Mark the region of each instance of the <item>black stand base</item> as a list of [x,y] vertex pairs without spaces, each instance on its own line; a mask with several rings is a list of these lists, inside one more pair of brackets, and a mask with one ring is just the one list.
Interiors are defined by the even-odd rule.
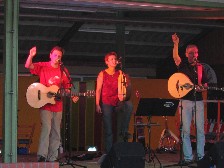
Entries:
[[66,158],[66,161],[64,162],[60,162],[59,160],[59,166],[61,167],[62,166],[69,165],[73,167],[74,168],[77,166],[78,167],[87,168],[87,166],[79,165],[81,164],[76,164],[75,161],[71,160],[70,158]]
[[59,160],[58,158],[60,168],[62,166],[69,165],[73,167],[74,168],[77,166],[78,167],[87,168],[87,166],[84,166],[76,163],[72,158],[72,156],[71,151],[66,152],[65,150],[64,153],[60,153],[58,154]]
[[158,162],[160,166],[160,168],[164,168],[163,167],[161,163],[153,150],[147,147],[146,150],[146,154],[148,154],[148,160],[145,160],[149,163],[151,163],[151,162],[155,163],[154,160],[155,157]]

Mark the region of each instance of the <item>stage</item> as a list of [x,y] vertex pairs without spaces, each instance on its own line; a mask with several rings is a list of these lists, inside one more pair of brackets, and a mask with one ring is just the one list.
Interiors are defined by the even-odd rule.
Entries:
[[[98,161],[100,157],[95,153],[96,154],[87,153],[90,155],[86,155],[86,153],[78,152],[74,152],[71,156],[72,159],[68,162],[63,156],[60,160],[58,164],[54,162],[54,164],[48,162],[44,163],[45,162],[40,162],[38,163],[36,159],[36,154],[20,155],[18,155],[18,163],[16,163],[20,166],[11,166],[9,167],[9,165],[0,164],[0,168],[9,168],[15,167],[26,168],[46,168],[50,167],[55,168],[59,167],[62,168],[72,168],[72,166],[71,165],[67,165],[67,163],[72,164],[72,163],[77,164],[84,166],[88,168],[100,168],[100,165],[96,162]],[[176,153],[168,153],[170,152],[159,153],[155,152],[155,156],[153,157],[152,161],[149,162],[145,161],[145,168],[152,168],[169,167],[174,168],[181,167],[178,163],[180,160],[180,155],[178,150]],[[183,168],[192,167],[197,167],[197,163],[196,162],[188,166],[182,166]],[[150,159],[149,158],[148,155],[149,154],[145,155],[146,160]],[[81,157],[79,159],[75,161],[75,157],[76,159],[77,157]],[[73,167],[78,168],[79,166],[74,165]],[[153,153],[150,154],[153,156]],[[91,155],[92,156],[94,157],[92,159]],[[157,156],[158,160],[156,158]]]

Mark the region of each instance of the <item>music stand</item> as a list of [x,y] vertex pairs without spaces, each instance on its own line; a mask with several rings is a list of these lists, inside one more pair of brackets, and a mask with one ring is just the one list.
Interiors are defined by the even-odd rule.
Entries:
[[[151,126],[156,126],[160,125],[156,123],[151,123],[150,118],[152,116],[170,116],[175,115],[176,110],[179,102],[179,100],[174,99],[170,99],[152,98],[141,98],[138,105],[136,113],[136,116],[147,116],[148,118],[148,124],[146,125],[148,128],[148,136],[149,134],[148,141],[148,148],[147,150],[149,159],[148,162],[152,161],[154,162],[153,158],[155,157],[159,163],[160,165],[160,167],[162,167],[161,163],[153,150],[151,150],[150,145],[150,140]],[[153,155],[151,158],[151,154],[153,153]]]
[[179,100],[175,99],[160,99],[162,100],[158,100],[158,102],[161,101],[157,107],[162,114],[164,114],[165,122],[165,129],[162,131],[161,136],[158,147],[157,152],[161,153],[162,151],[167,152],[175,153],[175,145],[179,142],[179,138],[170,130],[168,128],[168,121],[167,116],[175,116],[175,114],[177,110],[179,104]]
[[175,99],[170,99],[152,98],[141,98],[138,105],[136,115],[139,116],[174,116],[176,112],[179,102],[179,100]]

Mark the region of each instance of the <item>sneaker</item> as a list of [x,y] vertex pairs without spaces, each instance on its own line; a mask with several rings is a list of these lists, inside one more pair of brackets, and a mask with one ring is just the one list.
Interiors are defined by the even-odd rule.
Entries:
[[198,157],[196,161],[199,161],[204,158],[202,157]]
[[47,162],[59,162],[59,159],[54,159],[56,160],[47,160]]
[[38,162],[46,162],[46,158],[43,156],[41,156],[38,158]]
[[59,159],[55,159],[57,160],[49,161],[50,162],[59,162]]
[[192,160],[183,160],[183,162],[182,160],[180,164],[183,166],[187,166],[194,163],[194,161]]

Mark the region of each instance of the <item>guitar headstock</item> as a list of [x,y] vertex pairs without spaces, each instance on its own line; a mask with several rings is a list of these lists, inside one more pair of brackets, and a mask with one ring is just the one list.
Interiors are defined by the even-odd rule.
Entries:
[[95,97],[95,90],[87,90],[84,95],[87,97]]

